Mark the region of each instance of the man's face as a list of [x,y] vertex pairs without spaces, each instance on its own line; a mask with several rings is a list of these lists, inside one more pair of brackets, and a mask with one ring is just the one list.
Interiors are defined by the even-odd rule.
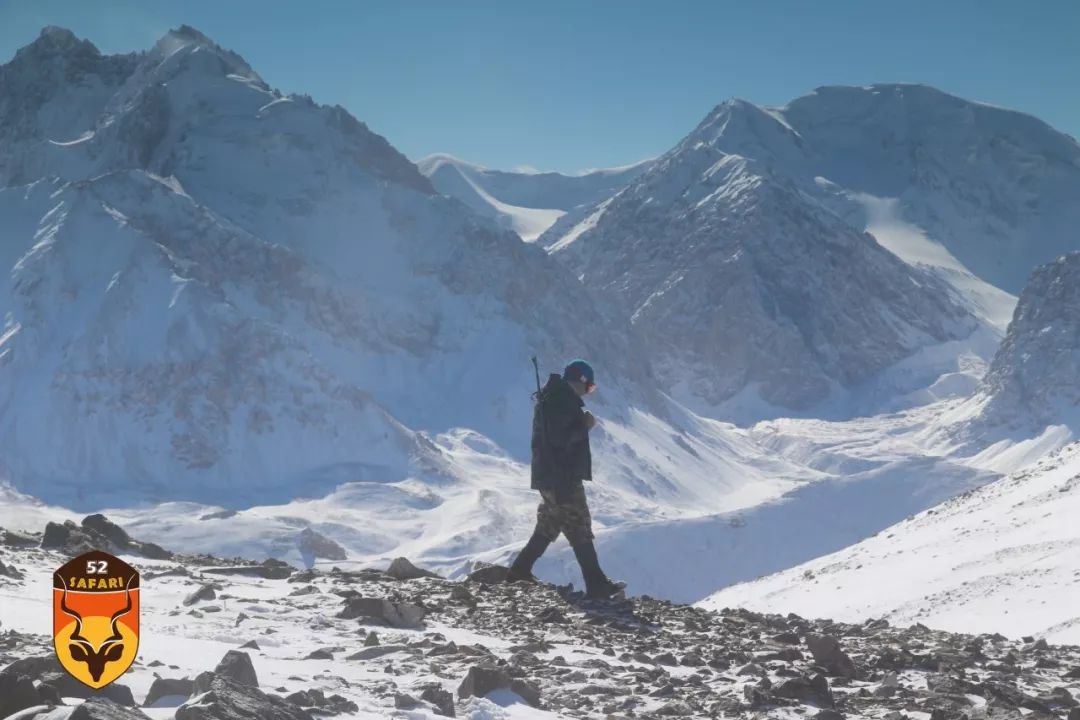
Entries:
[[580,396],[588,395],[596,390],[596,383],[589,383],[587,379],[582,378],[581,380],[570,380],[569,383],[576,393]]

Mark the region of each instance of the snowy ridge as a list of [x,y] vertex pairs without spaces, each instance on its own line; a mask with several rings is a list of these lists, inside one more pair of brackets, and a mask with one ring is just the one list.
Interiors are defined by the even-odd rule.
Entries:
[[760,610],[821,614],[852,622],[881,617],[903,624],[917,622],[961,632],[1000,632],[1012,635],[1040,635],[1058,643],[1080,643],[1080,613],[1074,599],[1080,594],[1080,539],[1075,530],[1075,518],[1080,509],[1080,444],[1073,444],[1028,469],[938,505],[851,547],[760,580],[726,588],[700,604],[705,607],[745,606]]
[[603,201],[646,170],[652,161],[648,160],[618,168],[588,170],[576,175],[565,175],[558,173],[512,172],[494,170],[466,162],[448,155],[436,154],[423,159],[418,164],[421,173],[428,177],[439,192],[461,201],[482,215],[496,219],[499,223],[513,230],[527,242],[532,242],[564,217]]

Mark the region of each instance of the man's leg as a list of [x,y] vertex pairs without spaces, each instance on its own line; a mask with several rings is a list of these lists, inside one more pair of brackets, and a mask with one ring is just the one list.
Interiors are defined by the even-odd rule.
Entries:
[[519,581],[536,582],[536,578],[532,574],[533,565],[542,555],[550,544],[557,538],[561,528],[561,512],[553,497],[549,498],[547,493],[541,492],[541,502],[537,511],[537,522],[532,535],[511,566],[507,578],[509,582]]
[[568,498],[562,504],[564,526],[563,529],[571,545],[581,569],[586,588],[587,597],[604,598],[609,597],[620,591],[624,586],[613,582],[607,577],[600,567],[594,544],[594,535],[592,529],[591,515],[582,483],[578,483]]

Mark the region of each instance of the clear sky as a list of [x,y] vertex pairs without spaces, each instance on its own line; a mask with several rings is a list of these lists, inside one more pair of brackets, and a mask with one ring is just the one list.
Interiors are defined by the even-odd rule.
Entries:
[[213,0],[0,0],[0,60],[4,62],[49,24],[67,27],[109,53],[147,48],[168,29],[186,22],[242,56],[272,85],[286,92],[306,92],[322,103],[340,103],[414,160],[439,151],[493,167],[568,171],[625,164],[663,152],[681,138],[718,102],[733,96],[777,106],[820,85],[903,81],[928,83],[958,95],[1029,112],[1080,138],[1080,0],[915,0],[810,1],[570,0],[355,1]]

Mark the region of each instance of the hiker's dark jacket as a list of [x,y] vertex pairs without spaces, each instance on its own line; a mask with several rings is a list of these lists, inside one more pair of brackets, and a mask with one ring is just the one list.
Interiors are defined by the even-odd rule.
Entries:
[[569,384],[559,375],[551,374],[540,395],[534,411],[532,435],[532,445],[531,488],[541,490],[570,491],[576,482],[592,479],[589,434],[583,409],[584,403]]

